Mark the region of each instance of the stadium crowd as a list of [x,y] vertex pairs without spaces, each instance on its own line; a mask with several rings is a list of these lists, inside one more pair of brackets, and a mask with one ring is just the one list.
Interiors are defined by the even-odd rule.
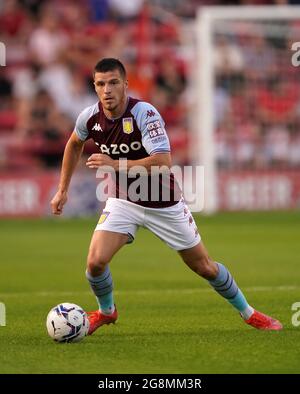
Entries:
[[[219,164],[221,168],[260,169],[287,169],[300,167],[300,97],[298,88],[300,80],[299,68],[292,66],[291,59],[292,54],[291,49],[292,42],[290,38],[299,35],[299,23],[275,24],[245,22],[231,25],[236,34],[225,33],[216,35],[215,45],[215,65],[216,79],[215,102],[216,117],[215,122],[217,155]],[[277,35],[278,28],[285,29],[285,34]]]
[[[190,88],[189,78],[192,66],[182,46],[181,28],[184,23],[193,19],[197,8],[202,5],[229,4],[225,1],[173,0],[136,0],[128,2],[117,0],[6,0],[0,2],[0,41],[6,45],[6,67],[0,67],[0,169],[41,168],[57,167],[60,163],[64,145],[81,110],[96,101],[91,75],[95,63],[102,57],[116,57],[123,60],[128,70],[129,94],[150,102],[158,108],[166,123],[172,147],[174,163],[184,165],[190,160],[188,155]],[[237,42],[225,35],[218,36],[216,42],[217,48],[215,62],[217,81],[215,100],[217,155],[220,166],[228,168],[239,166],[243,168],[251,166],[262,168],[274,165],[300,166],[300,139],[299,128],[300,98],[294,84],[298,79],[297,69],[291,73],[291,67],[280,60],[287,56],[290,60],[289,43],[270,40],[256,36],[241,36],[244,42]],[[231,4],[282,4],[288,1],[244,1],[231,1]],[[95,149],[92,144],[87,146],[87,154]]]

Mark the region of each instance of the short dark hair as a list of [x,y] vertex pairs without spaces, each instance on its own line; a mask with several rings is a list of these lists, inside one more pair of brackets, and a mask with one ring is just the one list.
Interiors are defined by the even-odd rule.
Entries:
[[94,71],[94,77],[96,72],[99,72],[104,73],[110,71],[119,70],[121,76],[125,79],[126,77],[126,71],[124,66],[120,60],[113,58],[104,58],[98,62],[95,66]]

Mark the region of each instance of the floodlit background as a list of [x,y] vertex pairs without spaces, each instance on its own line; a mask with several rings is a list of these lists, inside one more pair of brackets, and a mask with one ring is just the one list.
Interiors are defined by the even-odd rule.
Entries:
[[[204,75],[204,80],[212,78],[211,90],[201,98],[198,82],[208,60],[199,47],[201,23],[196,21],[197,12],[207,5],[223,5],[218,1],[176,0],[128,1],[106,0],[74,1],[45,1],[8,0],[0,2],[0,22],[1,40],[6,46],[6,66],[0,68],[0,216],[49,216],[49,200],[55,189],[65,143],[73,129],[77,117],[81,110],[97,101],[91,77],[94,64],[103,57],[118,57],[127,66],[130,95],[150,102],[157,107],[166,122],[172,149],[173,163],[181,166],[193,163],[208,165],[204,160],[205,152],[213,152],[214,173],[208,172],[216,204],[213,209],[234,210],[297,209],[300,204],[299,170],[300,166],[300,98],[298,86],[300,71],[291,64],[291,46],[300,36],[300,19],[265,20],[219,20],[211,27],[212,62],[211,75]],[[71,196],[65,215],[91,215],[97,211],[98,205],[95,199],[95,178],[91,172],[84,172],[82,165],[72,183]],[[213,126],[213,145],[208,145],[203,135],[208,132],[206,118]],[[281,5],[286,2],[241,1],[241,5],[277,3]],[[86,147],[85,153],[97,152],[96,146],[90,141]]]

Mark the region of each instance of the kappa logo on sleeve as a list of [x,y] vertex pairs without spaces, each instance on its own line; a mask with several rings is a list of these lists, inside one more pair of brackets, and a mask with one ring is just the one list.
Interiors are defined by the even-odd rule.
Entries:
[[150,118],[156,115],[156,113],[152,110],[148,110],[146,114],[146,119]]

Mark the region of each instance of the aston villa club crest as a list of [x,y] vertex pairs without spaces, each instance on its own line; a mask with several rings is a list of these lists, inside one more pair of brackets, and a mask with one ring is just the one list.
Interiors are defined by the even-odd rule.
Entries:
[[130,116],[130,118],[123,118],[123,132],[127,134],[128,134],[132,133],[134,129],[133,126],[133,120]]

